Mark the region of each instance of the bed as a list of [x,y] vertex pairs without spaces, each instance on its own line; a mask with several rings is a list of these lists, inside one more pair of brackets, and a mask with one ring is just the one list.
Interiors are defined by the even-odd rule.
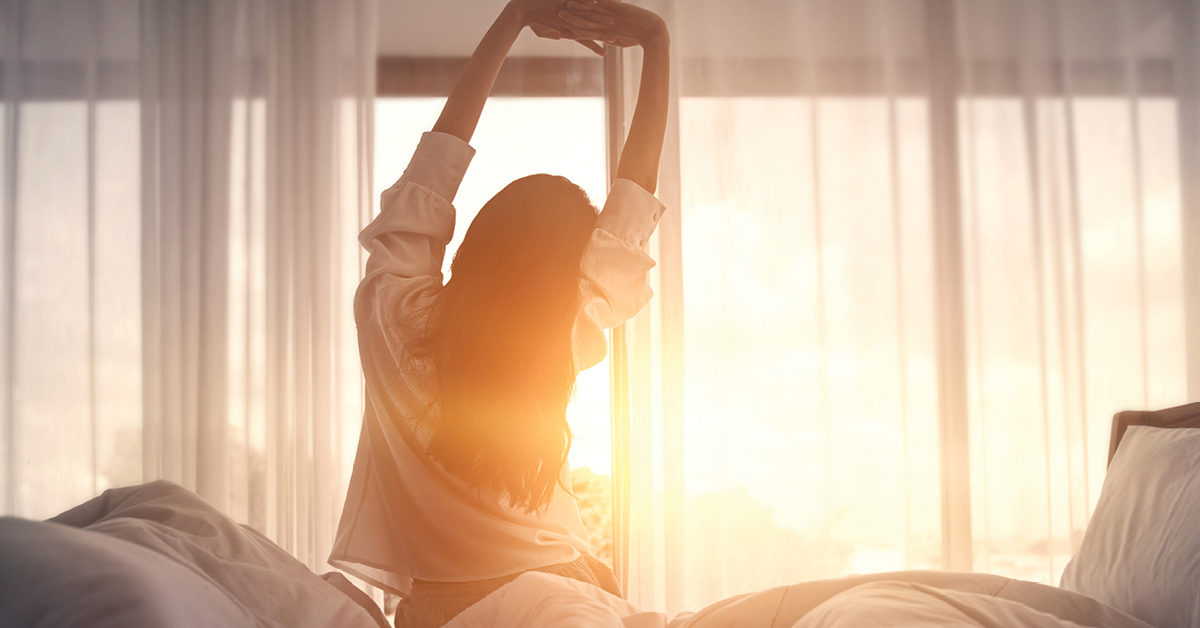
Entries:
[[1117,413],[1114,417],[1111,434],[1108,458],[1108,464],[1111,465],[1119,444],[1128,429],[1132,426],[1144,426],[1167,429],[1186,428],[1200,428],[1200,401],[1157,411],[1125,411]]
[[[724,600],[694,613],[671,617],[641,610],[592,586],[539,572],[522,575],[454,618],[446,628],[858,628],[864,626],[1009,628],[1017,625],[1032,628],[1200,628],[1200,429],[1200,413],[1200,402],[1155,412],[1120,412],[1114,417],[1105,485],[1081,546],[1064,573],[1060,588],[987,574],[921,571],[874,574],[793,584]],[[47,522],[0,517],[0,628],[255,626],[378,628],[388,625],[377,607],[338,573],[315,575],[256,531],[231,521],[194,494],[162,481],[110,491]]]
[[1200,417],[1200,402],[1155,412],[1119,412],[1113,419],[1108,471],[1101,496],[1078,552],[1067,568],[1059,588],[987,574],[923,571],[884,573],[800,583],[724,600],[693,614],[670,619],[658,613],[649,613],[578,584],[537,574],[526,574],[456,617],[446,628],[535,628],[557,626],[643,628],[841,628],[882,627],[1063,628],[1081,626],[1105,628],[1200,628],[1200,429]]
[[372,600],[339,573],[318,575],[254,529],[234,522],[196,494],[170,482],[160,480],[141,485],[112,489],[45,522],[0,516],[0,628],[211,628],[215,627],[344,628],[387,628],[386,621]]

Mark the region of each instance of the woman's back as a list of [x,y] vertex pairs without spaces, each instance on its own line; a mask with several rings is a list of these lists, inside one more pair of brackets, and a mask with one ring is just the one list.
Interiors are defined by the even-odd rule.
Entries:
[[[356,296],[355,308],[368,401],[354,470],[331,562],[388,590],[407,591],[410,578],[440,582],[489,579],[574,560],[590,550],[574,499],[563,487],[568,473],[565,465],[544,513],[527,513],[509,505],[502,491],[473,486],[438,463],[427,451],[440,412],[437,376],[431,357],[416,355],[407,347],[424,326],[419,318],[443,289],[440,268],[444,248],[452,234],[453,208],[450,202],[473,151],[461,139],[431,132],[424,136],[405,175],[383,195],[384,210],[359,238],[370,253],[366,275]],[[572,330],[576,368],[588,367],[602,360],[606,347],[602,329],[626,320],[642,308],[651,296],[646,273],[654,264],[643,249],[663,207],[652,195],[626,180],[615,184],[584,253],[579,312]]]
[[[570,437],[564,413],[577,372],[601,361],[607,349],[603,330],[633,317],[650,300],[648,241],[664,208],[653,196],[666,121],[668,40],[663,20],[649,11],[612,0],[511,0],[467,62],[432,131],[424,135],[405,173],[381,198],[381,213],[359,236],[370,257],[354,303],[367,400],[358,452],[330,563],[387,590],[404,595],[410,623],[437,625],[480,592],[532,569],[560,573],[619,593],[611,571],[592,558],[576,502],[566,488]],[[638,104],[610,194],[599,216],[575,185],[539,174],[513,183],[481,210],[457,255],[451,284],[444,284],[441,270],[456,218],[452,201],[474,152],[468,143],[505,55],[525,25],[543,37],[574,39],[603,55],[597,40],[644,47],[643,79]]]

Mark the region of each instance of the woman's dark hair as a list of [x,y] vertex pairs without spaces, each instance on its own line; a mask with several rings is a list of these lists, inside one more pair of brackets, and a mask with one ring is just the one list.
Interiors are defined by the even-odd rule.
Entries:
[[413,346],[415,353],[432,360],[438,384],[439,414],[434,422],[427,452],[449,472],[473,486],[501,491],[513,507],[532,514],[548,506],[567,459],[572,439],[565,412],[573,392],[577,373],[572,350],[573,329],[579,306],[580,262],[595,225],[597,211],[580,188],[563,177],[540,174],[517,179],[494,196],[474,218],[452,262],[450,279],[430,308],[424,335]]

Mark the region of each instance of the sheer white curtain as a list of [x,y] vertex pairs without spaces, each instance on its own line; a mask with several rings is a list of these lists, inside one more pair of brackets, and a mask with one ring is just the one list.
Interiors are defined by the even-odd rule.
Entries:
[[[624,353],[614,363],[617,568],[634,603],[675,613],[728,595],[802,579],[911,568],[972,569],[1054,583],[1080,538],[1103,479],[1111,417],[1118,410],[1163,407],[1200,399],[1198,294],[1197,234],[1195,9],[1190,2],[1103,0],[759,0],[744,2],[647,0],[673,27],[675,100],[661,187],[668,211],[657,236],[656,301],[614,339]],[[635,51],[609,63],[611,142],[628,119],[636,86]]]
[[2,213],[0,319],[3,364],[0,368],[0,497],[4,513],[43,518],[110,487],[164,477],[193,489],[239,520],[252,524],[311,566],[322,565],[331,542],[361,416],[361,397],[350,301],[362,266],[354,236],[370,215],[374,65],[374,0],[278,2],[214,1],[63,0],[28,2],[13,0],[0,6],[3,61]]

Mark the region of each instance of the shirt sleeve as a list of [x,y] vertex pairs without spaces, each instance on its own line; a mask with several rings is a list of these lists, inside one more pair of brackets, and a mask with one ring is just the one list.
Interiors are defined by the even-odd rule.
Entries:
[[403,341],[402,334],[397,333],[397,323],[407,314],[426,304],[443,286],[442,266],[446,247],[454,234],[455,212],[452,202],[475,151],[465,142],[450,134],[427,132],[423,136],[407,168],[399,180],[381,195],[380,214],[359,234],[359,241],[368,253],[365,275],[356,292],[354,307],[360,342],[360,351],[368,387],[377,388],[388,384],[395,373]]
[[649,280],[649,272],[656,264],[648,253],[649,240],[665,208],[659,200],[634,182],[619,178],[613,185],[582,261],[581,310],[574,329],[575,362],[580,371],[600,363],[608,351],[603,329],[614,327],[635,316],[650,300],[653,294]]

